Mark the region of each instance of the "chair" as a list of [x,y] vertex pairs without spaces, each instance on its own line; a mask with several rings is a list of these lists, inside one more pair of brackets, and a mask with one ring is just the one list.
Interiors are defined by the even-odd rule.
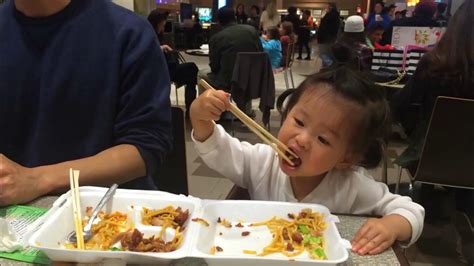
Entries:
[[294,80],[292,71],[292,67],[294,59],[294,56],[295,42],[290,42],[288,45],[287,52],[285,60],[285,65],[282,67],[273,70],[274,74],[283,73],[286,87],[287,90],[290,89],[288,74],[290,75],[292,88],[295,88]]
[[185,131],[184,113],[182,109],[178,107],[171,107],[172,120],[173,140],[173,150],[169,153],[167,155],[158,169],[159,177],[155,182],[155,185],[161,190],[177,194],[181,194],[188,195],[188,180],[187,171]]
[[248,115],[252,112],[251,107],[250,100],[260,98],[259,109],[263,112],[262,120],[263,124],[268,128],[270,127],[269,123],[270,119],[270,110],[274,108],[275,98],[275,83],[270,60],[268,54],[265,52],[238,52],[235,63],[231,83],[231,94],[238,107]]
[[[408,192],[413,195],[416,191],[411,184],[415,182],[427,184],[440,185],[444,187],[451,187],[469,189],[474,193],[474,149],[474,125],[472,122],[474,119],[474,100],[446,97],[438,97],[436,101],[426,135],[417,169],[410,181]],[[460,250],[469,263],[473,263],[474,259],[472,251],[474,235],[473,222],[473,217],[468,217],[465,212],[457,211],[448,213],[461,239],[460,244]],[[398,179],[395,189],[395,193],[399,192],[401,179],[402,167],[399,168]],[[430,194],[428,200],[432,203],[441,200],[438,197],[434,198]],[[458,193],[469,192],[467,191],[455,191]],[[468,204],[474,204],[471,202],[464,202]],[[436,208],[441,207],[437,203]]]
[[286,87],[288,89],[290,88],[289,85],[288,72],[291,79],[291,83],[292,87],[291,88],[295,88],[294,80],[292,71],[292,67],[294,60],[294,56],[295,42],[290,42],[288,45],[287,57],[285,63],[285,65],[283,71]]
[[[176,105],[177,106],[179,106],[179,100],[178,93],[178,89],[187,84],[182,84],[175,82],[171,82],[173,83],[175,87]],[[175,53],[177,60],[179,63],[180,64],[186,63],[186,61],[185,59],[179,51],[175,50],[172,51]]]
[[[416,182],[446,186],[463,188],[474,189],[474,123],[474,100],[446,97],[437,97],[424,143],[417,169],[411,181]],[[402,169],[400,166],[395,192],[398,193],[401,180]]]

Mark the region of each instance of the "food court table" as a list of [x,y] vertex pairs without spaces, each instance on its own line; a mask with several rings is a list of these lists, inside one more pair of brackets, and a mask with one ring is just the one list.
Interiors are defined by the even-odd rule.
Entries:
[[185,50],[185,53],[189,55],[198,56],[208,57],[209,55],[209,50],[207,49],[188,49],[190,50]]
[[[346,263],[346,265],[409,265],[408,261],[397,244],[396,244],[391,248],[380,254],[369,256],[360,256],[349,251],[349,258]],[[340,222],[336,224],[341,236],[346,239],[350,240],[361,226],[367,219],[367,217],[354,216],[342,215],[338,215]],[[50,208],[57,197],[53,196],[47,196],[34,201],[30,205],[35,207]],[[30,266],[31,264],[13,261],[0,258],[0,266]],[[198,261],[197,265],[201,265]]]

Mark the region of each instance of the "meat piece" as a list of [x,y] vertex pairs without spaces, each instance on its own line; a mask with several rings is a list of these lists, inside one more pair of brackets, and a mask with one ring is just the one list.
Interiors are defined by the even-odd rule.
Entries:
[[287,251],[291,251],[290,252],[294,251],[294,248],[292,244],[291,243],[287,243],[287,248],[286,246]]
[[143,234],[139,231],[136,229],[133,230],[135,231],[125,233],[124,237],[122,238],[121,243],[122,247],[126,248],[131,251],[135,251],[135,250],[142,240],[143,238]]
[[[184,224],[187,220],[189,216],[189,210],[184,211],[186,212],[179,212],[179,214],[175,217],[174,222],[176,222],[178,225],[183,226]],[[180,207],[177,208],[180,209]]]
[[112,238],[112,239],[110,243],[110,247],[111,246],[118,242],[122,240],[125,235],[125,232],[121,232],[117,234]]
[[244,227],[240,222],[235,226],[238,227]]
[[243,236],[247,236],[251,233],[249,231],[245,231],[240,234]]
[[302,242],[303,238],[303,236],[298,232],[293,232],[293,234],[291,236],[293,240],[294,241],[299,244]]

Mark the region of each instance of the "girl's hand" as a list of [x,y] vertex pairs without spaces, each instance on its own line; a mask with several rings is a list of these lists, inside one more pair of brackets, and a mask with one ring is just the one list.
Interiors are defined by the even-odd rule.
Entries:
[[226,92],[221,90],[217,90],[213,91],[211,90],[207,90],[201,95],[192,103],[190,116],[194,120],[209,121],[213,120],[217,120],[221,117],[219,116],[230,107],[230,103],[229,98],[230,94]]
[[218,120],[223,112],[229,109],[230,105],[229,98],[230,94],[224,91],[220,90],[215,91],[211,90],[207,90],[192,103],[190,110],[190,116],[192,125],[194,130],[193,135],[196,140],[201,142],[206,140],[212,134],[214,127],[212,120]]
[[382,252],[391,246],[397,239],[396,229],[392,227],[393,225],[382,218],[371,218],[359,229],[352,241],[352,250],[360,255],[364,255],[368,254],[373,255],[378,254]]

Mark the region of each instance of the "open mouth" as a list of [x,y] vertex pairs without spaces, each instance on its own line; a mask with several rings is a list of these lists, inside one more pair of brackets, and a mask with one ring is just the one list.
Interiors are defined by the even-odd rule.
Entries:
[[[295,157],[288,152],[286,152],[287,157],[292,161],[293,165],[293,167],[298,167],[300,166],[302,162],[300,158]],[[292,149],[293,153],[295,152]]]

